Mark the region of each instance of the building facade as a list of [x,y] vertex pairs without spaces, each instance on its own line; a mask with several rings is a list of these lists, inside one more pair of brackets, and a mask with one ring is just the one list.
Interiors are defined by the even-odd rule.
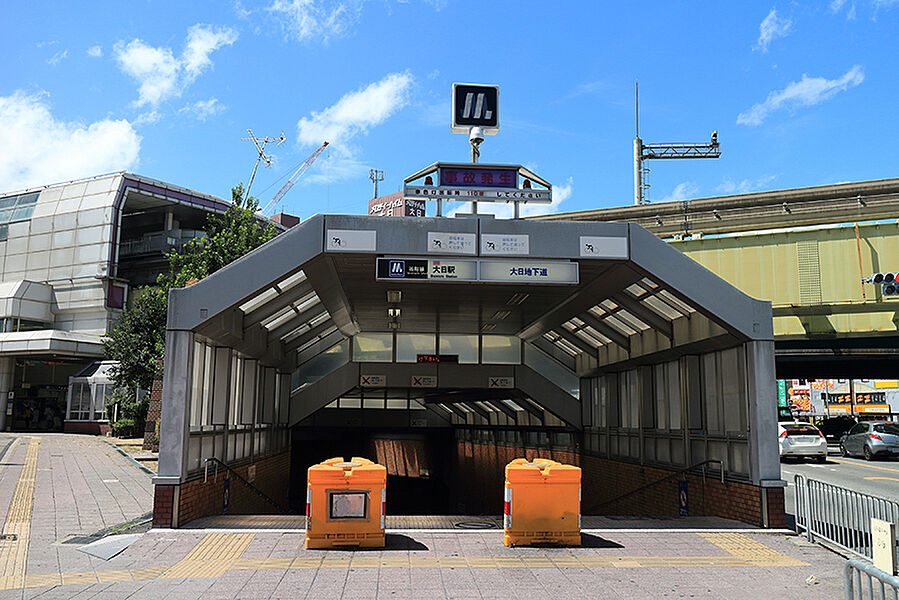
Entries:
[[102,340],[112,329],[133,290],[156,281],[157,274],[169,268],[165,253],[202,234],[208,213],[223,213],[230,204],[223,199],[128,173],[121,172],[0,195],[0,397],[0,430],[31,430],[100,432],[108,429],[104,383],[85,384],[84,377],[73,378],[104,358]]

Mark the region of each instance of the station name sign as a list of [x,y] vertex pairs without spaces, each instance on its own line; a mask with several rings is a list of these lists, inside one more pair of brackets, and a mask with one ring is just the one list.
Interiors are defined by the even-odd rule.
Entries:
[[504,259],[505,260],[479,259],[424,259],[423,258],[378,258],[376,265],[376,280],[485,282],[483,283],[520,283],[575,284],[579,282],[578,262]]
[[476,189],[451,186],[429,186],[405,185],[403,194],[406,198],[417,199],[431,199],[438,200],[445,199],[467,201],[472,200],[480,202],[509,202],[552,203],[552,190],[543,190],[523,188],[494,188],[480,187]]

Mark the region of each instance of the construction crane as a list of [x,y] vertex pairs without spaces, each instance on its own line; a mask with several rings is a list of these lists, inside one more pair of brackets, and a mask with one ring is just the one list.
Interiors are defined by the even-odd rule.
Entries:
[[330,143],[326,141],[316,150],[299,166],[273,198],[265,207],[261,212],[265,215],[269,209],[285,196],[295,183],[302,175],[315,161],[327,146]]

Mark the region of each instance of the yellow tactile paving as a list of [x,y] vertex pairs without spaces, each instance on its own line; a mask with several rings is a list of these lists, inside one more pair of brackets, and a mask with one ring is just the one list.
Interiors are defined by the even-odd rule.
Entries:
[[230,569],[235,560],[240,557],[255,537],[255,534],[241,534],[215,533],[206,535],[196,547],[189,552],[187,556],[163,574],[162,578],[219,577]]
[[206,535],[181,561],[170,567],[152,567],[139,569],[57,574],[30,575],[24,579],[24,586],[30,588],[56,585],[89,584],[101,582],[142,581],[160,578],[215,578],[230,570],[342,569],[357,568],[390,569],[535,569],[715,567],[754,567],[807,566],[803,562],[784,555],[745,535],[737,533],[695,533],[727,553],[715,556],[609,556],[572,553],[564,556],[529,555],[511,556],[456,556],[351,554],[339,556],[314,556],[271,558],[240,558],[257,534],[216,533]]
[[2,531],[4,535],[14,535],[17,539],[0,542],[0,589],[11,589],[22,588],[25,584],[26,563],[32,513],[35,479],[40,438],[32,437],[29,442],[22,470],[18,480]]
[[771,566],[800,566],[806,564],[784,555],[745,535],[736,533],[701,533],[700,536],[732,555],[738,558],[753,564],[760,562]]

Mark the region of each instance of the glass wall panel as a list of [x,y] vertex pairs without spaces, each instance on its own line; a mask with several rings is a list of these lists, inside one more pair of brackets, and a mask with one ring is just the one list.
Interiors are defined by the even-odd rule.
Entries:
[[668,430],[668,404],[666,378],[666,370],[664,364],[658,364],[653,366],[653,373],[655,385],[654,388],[657,421],[656,425],[659,430]]
[[514,336],[488,335],[482,336],[482,355],[481,362],[487,364],[520,364],[521,360],[521,343],[520,339]]
[[191,378],[190,417],[190,425],[192,429],[199,427],[202,423],[202,397],[204,366],[205,352],[205,345],[199,342],[194,342],[194,358],[192,367]]
[[576,398],[580,398],[580,381],[577,375],[543,352],[531,344],[525,344],[524,357],[524,364],[525,364]]
[[746,410],[747,404],[745,400],[745,367],[743,351],[741,347],[721,351],[721,374],[723,403],[725,419],[725,429],[729,432],[746,432]]
[[478,344],[479,340],[477,335],[468,335],[442,334],[440,337],[440,347],[439,354],[445,354],[458,355],[458,362],[461,364],[474,364],[478,363]]
[[682,423],[682,409],[680,369],[677,360],[664,364],[666,387],[666,393],[669,411],[668,423],[671,430],[680,430],[683,428]]
[[391,362],[393,359],[393,334],[389,333],[360,333],[353,337],[353,360],[357,362]]
[[322,353],[301,364],[291,375],[291,389],[295,390],[318,380],[345,364],[349,361],[349,340],[343,340]]
[[396,362],[401,363],[416,363],[418,354],[436,354],[436,334],[404,334],[398,333],[396,337]]
[[706,414],[706,425],[709,433],[724,433],[722,414],[720,406],[719,379],[717,365],[717,353],[711,353],[702,356],[702,370],[703,392],[705,402]]

